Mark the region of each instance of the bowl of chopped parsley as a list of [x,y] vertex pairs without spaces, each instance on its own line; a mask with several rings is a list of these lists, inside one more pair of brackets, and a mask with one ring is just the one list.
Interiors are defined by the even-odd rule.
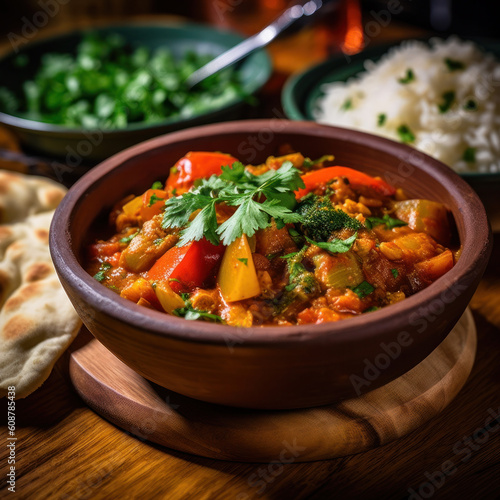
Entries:
[[186,88],[185,80],[195,70],[242,40],[239,35],[196,24],[136,24],[113,26],[71,33],[27,45],[17,53],[12,53],[0,60],[0,122],[15,131],[25,146],[35,151],[65,159],[69,166],[94,163],[134,144],[161,134],[200,124],[235,118],[246,104],[254,100],[254,95],[267,81],[271,72],[270,59],[264,51],[253,54],[235,66],[222,71],[191,89]]

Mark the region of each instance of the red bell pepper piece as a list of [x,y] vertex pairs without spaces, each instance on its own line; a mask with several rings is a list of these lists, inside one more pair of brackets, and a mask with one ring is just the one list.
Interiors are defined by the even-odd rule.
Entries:
[[216,246],[212,244],[204,238],[198,241],[194,241],[182,247],[174,247],[167,251],[153,266],[149,271],[146,278],[151,281],[166,281],[169,285],[176,293],[189,292],[193,290],[197,287],[201,287],[210,278],[215,276],[218,270],[225,248],[222,244]]
[[164,206],[165,202],[167,198],[167,192],[163,190],[155,189],[149,189],[144,193],[142,201],[142,206],[140,212],[141,217],[144,222],[149,220],[156,215],[160,214]]
[[395,189],[384,180],[374,178],[364,173],[347,167],[338,166],[334,166],[310,172],[302,176],[302,180],[304,181],[305,187],[296,191],[296,198],[300,199],[316,187],[327,182],[336,177],[346,177],[354,187],[363,186],[371,187],[383,195],[388,196],[395,194]]
[[184,157],[179,160],[172,169],[166,183],[166,189],[170,195],[175,188],[177,194],[181,194],[189,190],[192,186],[195,180],[201,178],[207,178],[214,174],[218,176],[221,172],[221,166],[231,166],[237,159],[227,154],[215,152],[203,152],[198,151],[187,153]]

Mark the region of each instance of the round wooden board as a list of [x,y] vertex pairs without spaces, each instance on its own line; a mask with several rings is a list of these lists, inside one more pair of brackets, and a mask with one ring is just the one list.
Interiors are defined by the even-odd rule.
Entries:
[[217,459],[248,462],[293,461],[310,461],[335,458],[361,452],[387,443],[412,431],[442,411],[462,388],[472,369],[476,350],[476,330],[471,312],[467,309],[462,318],[439,347],[417,366],[393,382],[359,397],[328,406],[300,410],[266,411],[238,409],[201,402],[169,391],[147,381],[125,365],[96,340],[91,340],[71,353],[70,374],[74,387],[85,402],[99,414],[134,435],[176,450]]

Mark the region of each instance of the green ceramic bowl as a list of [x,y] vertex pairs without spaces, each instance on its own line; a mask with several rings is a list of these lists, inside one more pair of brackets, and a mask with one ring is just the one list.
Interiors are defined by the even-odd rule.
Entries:
[[[344,82],[353,77],[364,70],[364,64],[366,60],[378,61],[390,48],[400,44],[392,44],[373,47],[353,56],[340,55],[332,58],[290,78],[285,84],[282,94],[282,102],[286,115],[292,120],[314,120],[313,111],[319,98],[323,96],[322,86],[327,83],[338,81]],[[500,173],[460,173],[462,177],[475,188],[481,191],[486,190],[497,189],[500,185]],[[472,39],[485,50],[500,58],[500,41],[478,39]]]
[[[97,131],[72,128],[25,119],[0,112],[0,123],[6,125],[18,135],[22,143],[30,149],[47,155],[62,158],[71,166],[82,163],[91,164],[102,160],[121,150],[155,136],[192,126],[232,119],[241,118],[241,112],[246,100],[242,97],[227,102],[223,107],[207,111],[187,119],[172,118],[153,124],[136,123],[119,130]],[[239,43],[243,39],[240,35],[197,24],[134,24],[110,26],[91,30],[102,35],[118,32],[132,47],[145,46],[151,49],[166,47],[179,57],[189,50],[215,56]],[[21,87],[23,82],[32,78],[42,55],[49,52],[69,53],[74,52],[85,31],[78,31],[27,45],[16,54],[12,53],[0,60],[0,87],[4,86],[15,91]],[[244,91],[249,95],[254,94],[266,83],[271,73],[271,62],[266,52],[260,51],[248,57],[240,63],[238,69],[241,73]],[[20,53],[27,54],[33,63],[23,68],[14,68],[13,61]]]

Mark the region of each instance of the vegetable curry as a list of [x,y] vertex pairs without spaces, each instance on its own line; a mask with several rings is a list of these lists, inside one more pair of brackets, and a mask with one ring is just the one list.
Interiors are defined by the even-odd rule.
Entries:
[[107,237],[95,241],[88,249],[87,270],[95,279],[121,296],[140,305],[192,320],[196,319],[240,326],[307,324],[335,321],[370,312],[400,301],[426,287],[453,267],[461,251],[450,249],[452,232],[448,210],[442,203],[420,199],[408,199],[402,189],[396,189],[381,179],[347,167],[333,166],[333,156],[326,156],[314,161],[294,152],[278,157],[269,157],[263,164],[245,166],[232,156],[215,152],[190,152],[173,166],[165,184],[158,180],[140,196],[131,195],[115,205],[110,215]]

